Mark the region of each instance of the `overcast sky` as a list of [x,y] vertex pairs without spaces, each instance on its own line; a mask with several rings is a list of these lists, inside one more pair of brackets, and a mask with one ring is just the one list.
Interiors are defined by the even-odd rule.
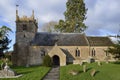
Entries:
[[[15,41],[15,14],[16,6],[14,5],[18,4],[19,6],[18,11],[19,9],[19,16],[28,15],[26,16],[31,16],[33,9],[35,12],[35,17],[38,18],[39,22],[39,31],[41,31],[41,29],[42,25],[50,21],[59,21],[59,19],[64,19],[64,17],[63,13],[65,12],[66,8],[66,4],[67,0],[0,0],[0,26],[5,25],[9,27],[13,30],[13,33],[10,33],[10,37],[12,40],[11,46],[12,45],[13,45]],[[87,14],[87,18],[85,22],[88,27],[88,29],[84,32],[88,35],[98,35],[103,36],[110,35],[114,35],[118,34],[118,33],[120,29],[120,0],[85,0],[86,8],[88,8]]]

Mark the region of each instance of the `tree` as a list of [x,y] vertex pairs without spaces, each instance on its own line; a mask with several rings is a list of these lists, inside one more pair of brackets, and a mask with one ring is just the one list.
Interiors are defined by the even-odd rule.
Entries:
[[52,21],[49,22],[44,24],[42,28],[43,31],[48,32],[55,32],[54,26],[58,24],[56,23],[58,22]]
[[115,56],[113,57],[116,58],[120,59],[120,41],[117,42],[119,43],[114,44],[112,48],[108,48],[107,51]]
[[68,0],[68,2],[66,4],[67,9],[64,14],[65,16],[65,22],[64,20],[60,20],[58,25],[55,26],[55,28],[57,31],[64,32],[83,32],[87,27],[84,22],[85,19],[86,21],[86,17],[87,9],[86,10],[85,5],[84,0]]
[[5,50],[9,49],[9,47],[8,46],[11,41],[10,39],[9,41],[8,34],[8,33],[12,31],[11,29],[5,26],[2,26],[0,29],[0,57],[4,56],[4,54],[3,54]]
[[43,66],[50,67],[52,66],[52,60],[50,56],[49,55],[45,55],[43,59]]

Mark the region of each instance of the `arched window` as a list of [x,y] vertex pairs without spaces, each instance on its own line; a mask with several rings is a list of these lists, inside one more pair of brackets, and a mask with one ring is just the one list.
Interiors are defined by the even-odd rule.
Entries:
[[80,50],[77,51],[78,56],[80,56]]
[[80,51],[77,47],[75,54],[76,57],[79,57],[80,55]]
[[109,54],[107,50],[106,52],[106,56],[109,56]]
[[77,50],[76,48],[75,55],[77,58]]
[[43,50],[41,50],[41,56],[45,56],[45,51]]
[[92,56],[95,56],[96,54],[94,47],[92,50]]

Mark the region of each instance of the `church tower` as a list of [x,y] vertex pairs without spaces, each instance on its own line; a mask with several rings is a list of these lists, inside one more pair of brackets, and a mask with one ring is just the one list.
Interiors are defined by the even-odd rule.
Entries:
[[16,41],[14,47],[14,52],[12,56],[13,57],[12,60],[14,65],[22,66],[24,65],[28,65],[29,63],[29,58],[28,60],[29,56],[29,50],[30,42],[34,37],[37,31],[38,27],[38,23],[35,18],[34,15],[34,11],[32,11],[32,15],[29,17],[25,16],[19,17],[18,12],[17,6],[18,7],[17,5],[16,8]]
[[34,20],[34,11],[32,11],[32,16],[30,17],[24,16],[20,18],[18,15],[18,10],[16,10],[16,42],[27,42],[25,41],[29,42],[32,38],[33,39],[34,36],[37,31],[38,25],[37,21],[36,20],[35,18]]

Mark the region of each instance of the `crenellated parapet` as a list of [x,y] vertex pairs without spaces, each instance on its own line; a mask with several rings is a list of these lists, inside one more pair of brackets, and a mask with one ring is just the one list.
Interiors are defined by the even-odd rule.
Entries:
[[33,16],[29,17],[25,16],[19,17],[19,15],[16,19],[16,21],[35,21],[36,23],[36,19],[33,18]]
[[24,21],[27,22],[32,21],[37,23],[39,22],[35,19],[34,15],[34,11],[32,11],[32,15],[30,17],[26,16],[19,17],[18,12],[18,10],[16,10],[16,22],[19,21],[20,22]]
[[24,16],[20,17],[18,14],[18,8],[17,10],[18,4],[16,7],[16,22],[33,22],[37,24],[38,24],[38,20],[36,20],[34,14],[34,10],[32,11],[32,15],[30,17],[26,16]]

